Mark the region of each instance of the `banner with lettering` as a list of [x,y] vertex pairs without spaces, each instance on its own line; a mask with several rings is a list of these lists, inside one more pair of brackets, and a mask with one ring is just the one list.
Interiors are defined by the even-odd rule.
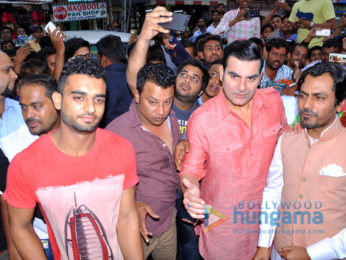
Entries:
[[93,2],[91,3],[84,3],[64,4],[54,5],[53,8],[54,22],[65,22],[96,19],[101,19],[106,18],[107,11],[107,7],[105,2]]

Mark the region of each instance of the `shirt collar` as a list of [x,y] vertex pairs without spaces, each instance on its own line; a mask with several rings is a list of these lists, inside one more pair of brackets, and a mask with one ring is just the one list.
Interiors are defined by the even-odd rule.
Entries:
[[321,141],[327,141],[331,139],[337,135],[342,129],[343,127],[337,115],[336,115],[334,120],[332,124],[322,131],[320,138],[315,139],[311,137],[308,133],[306,128],[304,128],[305,134],[309,141],[310,141],[310,145],[311,145],[316,142]]

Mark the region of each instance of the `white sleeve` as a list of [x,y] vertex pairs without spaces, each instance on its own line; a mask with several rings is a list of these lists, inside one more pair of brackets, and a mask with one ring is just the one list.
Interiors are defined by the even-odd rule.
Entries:
[[283,184],[283,167],[281,155],[281,144],[282,136],[280,136],[275,149],[273,158],[269,169],[269,173],[267,179],[267,185],[264,189],[261,211],[261,221],[259,235],[258,246],[263,247],[270,248],[272,244],[274,238],[276,227],[277,221],[279,217],[277,212],[273,222],[273,217],[277,211],[279,205],[281,200],[281,195]]
[[342,259],[346,258],[346,228],[345,228],[331,238],[326,238],[322,240],[317,242],[314,244],[307,247],[307,251],[309,255],[312,260],[319,260],[338,259]]

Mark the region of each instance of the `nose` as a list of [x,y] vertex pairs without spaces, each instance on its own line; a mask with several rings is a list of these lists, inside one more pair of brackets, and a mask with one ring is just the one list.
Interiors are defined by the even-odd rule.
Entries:
[[163,116],[165,114],[165,110],[163,102],[162,104],[158,104],[158,106],[156,108],[156,113],[161,116]]
[[90,99],[86,99],[85,108],[85,110],[89,113],[94,113],[95,111],[95,102],[94,102],[93,98],[88,98]]
[[311,97],[307,97],[304,101],[303,106],[304,109],[308,109],[312,108],[313,104],[313,99]]
[[10,73],[11,73],[10,77],[12,78],[10,79],[16,80],[18,77],[15,71],[11,68]]
[[245,91],[246,89],[246,83],[247,85],[246,80],[245,78],[242,78],[239,83],[240,83],[238,89],[241,91]]
[[35,116],[35,112],[34,109],[30,106],[29,106],[24,110],[22,110],[23,116],[23,117],[27,119],[32,118],[36,117]]

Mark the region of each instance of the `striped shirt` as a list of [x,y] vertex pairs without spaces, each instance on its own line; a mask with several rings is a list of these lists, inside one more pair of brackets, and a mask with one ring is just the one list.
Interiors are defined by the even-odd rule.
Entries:
[[258,17],[252,18],[247,20],[243,20],[235,24],[231,27],[228,26],[230,22],[235,19],[240,9],[236,9],[226,12],[219,24],[214,30],[214,34],[222,35],[227,33],[227,38],[228,44],[236,40],[246,40],[252,37],[256,37],[260,38],[260,18]]

